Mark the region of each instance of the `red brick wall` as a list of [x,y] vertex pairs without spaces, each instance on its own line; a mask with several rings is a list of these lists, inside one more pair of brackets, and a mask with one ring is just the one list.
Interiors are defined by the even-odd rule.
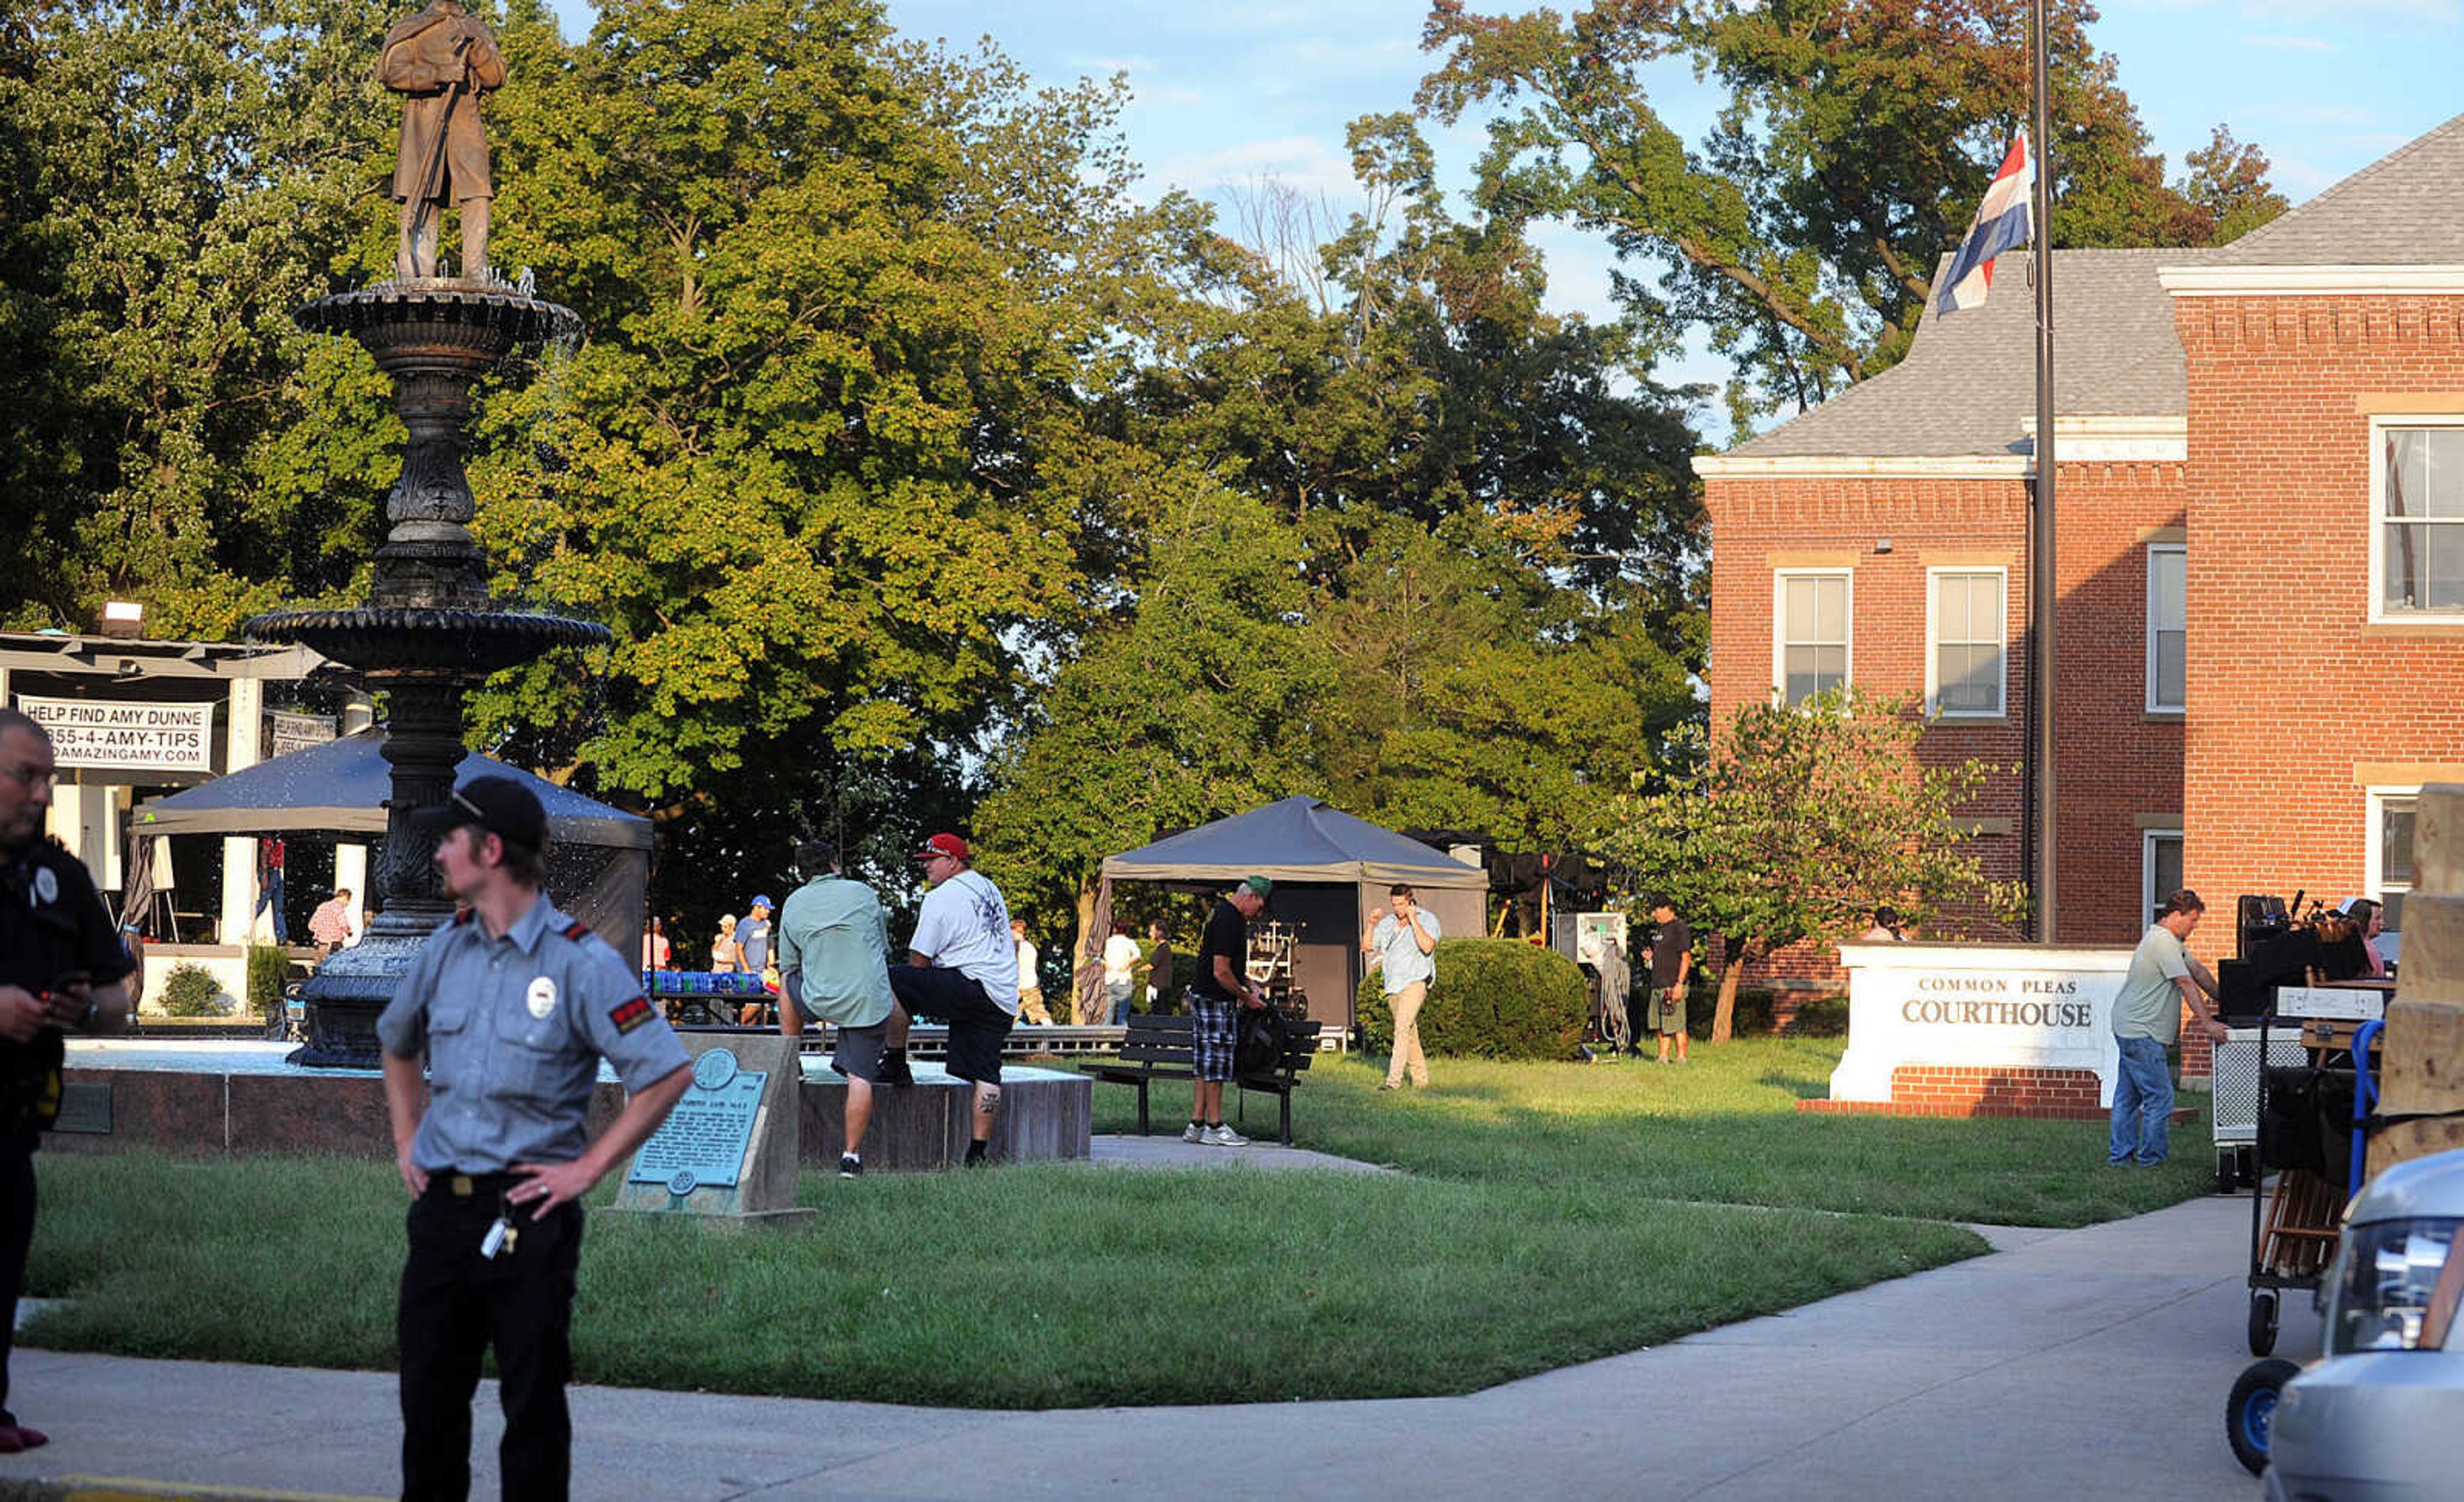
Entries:
[[2063,1069],[1999,1069],[1906,1066],[1893,1070],[1889,1103],[1800,1099],[1795,1109],[1814,1114],[1870,1114],[1932,1116],[1998,1116],[2084,1120],[2108,1118],[2109,1111],[2100,1106],[2101,1083],[2094,1071]]
[[2366,873],[2367,808],[2356,763],[2464,762],[2464,627],[2369,626],[2369,417],[2356,408],[2362,394],[2464,393],[2464,296],[2176,298],[2174,320],[2188,357],[2190,426],[2189,709],[2186,878],[2211,905],[2192,947],[2211,959],[2233,952],[2232,904],[2238,894],[2308,892],[2335,900],[2359,891]]
[[[1925,732],[1918,756],[1939,765],[1974,758],[2001,767],[1965,811],[1971,818],[2006,821],[2012,834],[1984,836],[1975,847],[1991,876],[2016,880],[2019,872],[2026,607],[2028,488],[2017,479],[1709,479],[1706,483],[1713,562],[1709,682],[1714,725],[1771,692],[1773,570],[1823,555],[1854,555],[1852,677],[1875,693],[1922,695],[1925,682],[1927,568],[1951,563],[1998,563],[2007,570],[2008,714],[2001,721],[1939,723]],[[2145,540],[2150,531],[2183,524],[2184,476],[2180,463],[2060,464],[2058,481],[2061,683],[2058,755],[2059,938],[2068,942],[2133,942],[2141,932],[2141,815],[2179,811],[2184,731],[2179,719],[2150,719],[2145,707]],[[1802,946],[1758,966],[1751,983],[1837,982],[1828,946]],[[1893,550],[1877,554],[1874,542],[1887,536]]]

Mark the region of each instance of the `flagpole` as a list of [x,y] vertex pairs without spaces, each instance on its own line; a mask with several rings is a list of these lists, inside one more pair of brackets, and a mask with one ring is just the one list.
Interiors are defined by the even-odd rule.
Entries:
[[2050,124],[2047,0],[2032,0],[2032,130],[2035,154],[2033,193],[2036,399],[2029,596],[2031,609],[2029,694],[2030,827],[2034,833],[2032,876],[2037,942],[2051,944],[2057,937],[2056,837],[2057,822],[2056,729],[2057,718],[2056,487],[2052,215],[2053,139]]

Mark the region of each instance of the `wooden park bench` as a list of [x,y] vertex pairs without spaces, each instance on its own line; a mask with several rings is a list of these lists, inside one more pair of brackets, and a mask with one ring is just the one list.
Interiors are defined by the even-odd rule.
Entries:
[[[1099,1081],[1135,1086],[1138,1093],[1138,1130],[1141,1136],[1151,1133],[1149,1086],[1157,1079],[1195,1080],[1192,1059],[1192,1021],[1188,1016],[1133,1013],[1129,1017],[1117,1060],[1081,1065],[1082,1071]],[[1290,1093],[1317,1054],[1322,1024],[1314,1020],[1287,1020],[1286,1049],[1271,1070],[1255,1073],[1238,1073],[1230,1083],[1241,1093],[1237,1102],[1244,1115],[1246,1093],[1274,1093],[1280,1103],[1279,1139],[1285,1147],[1292,1144]]]

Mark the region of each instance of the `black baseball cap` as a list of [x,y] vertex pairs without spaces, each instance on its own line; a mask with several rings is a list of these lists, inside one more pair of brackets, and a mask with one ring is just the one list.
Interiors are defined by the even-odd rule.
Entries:
[[536,852],[544,851],[548,838],[547,818],[536,795],[518,782],[496,775],[476,778],[455,789],[445,804],[417,811],[411,820],[415,828],[440,837],[453,828],[468,826],[497,834],[504,842]]

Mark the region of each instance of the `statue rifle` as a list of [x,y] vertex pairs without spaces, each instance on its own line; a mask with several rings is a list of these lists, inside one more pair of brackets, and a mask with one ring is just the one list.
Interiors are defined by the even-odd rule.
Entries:
[[[439,120],[436,141],[421,181],[420,195],[412,222],[411,240],[414,252],[429,216],[434,211],[433,203],[438,190],[453,111],[465,91],[469,75],[468,63],[464,61],[461,71],[448,90],[446,106]],[[452,56],[461,62],[473,39],[466,33],[457,40]]]

